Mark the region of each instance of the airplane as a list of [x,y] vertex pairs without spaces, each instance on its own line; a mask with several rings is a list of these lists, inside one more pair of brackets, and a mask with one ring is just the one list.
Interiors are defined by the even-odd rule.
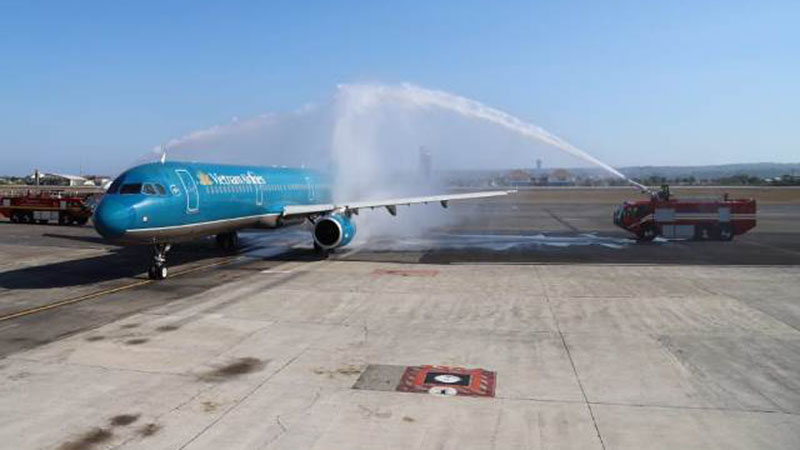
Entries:
[[324,256],[335,249],[349,244],[357,231],[353,218],[362,209],[385,208],[391,215],[397,215],[397,205],[439,203],[446,208],[451,201],[503,196],[515,191],[494,191],[402,198],[372,201],[332,202],[332,179],[320,172],[308,169],[229,165],[191,162],[159,161],[132,167],[117,177],[111,184],[94,211],[93,222],[96,230],[105,240],[124,245],[153,245],[153,260],[148,272],[149,279],[164,280],[167,276],[166,254],[174,243],[215,235],[217,243],[223,249],[234,250],[238,243],[237,231],[246,228],[263,228],[270,229],[310,222],[313,226],[312,235],[315,250]]

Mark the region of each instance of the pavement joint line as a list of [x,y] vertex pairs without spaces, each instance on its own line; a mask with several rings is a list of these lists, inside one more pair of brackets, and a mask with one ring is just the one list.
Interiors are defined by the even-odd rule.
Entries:
[[785,411],[781,410],[742,409],[722,407],[685,406],[676,405],[644,404],[627,403],[609,402],[595,401],[589,403],[598,406],[614,406],[636,408],[672,409],[677,410],[690,410],[701,411],[724,412],[731,412],[753,414],[776,414],[794,416],[800,416],[800,412]]
[[[730,412],[752,414],[774,414],[794,416],[800,416],[800,412],[784,411],[780,410],[742,409],[724,407],[676,405],[650,404],[644,404],[617,402],[593,401],[588,401],[589,404],[595,406],[614,406],[632,408],[643,408],[695,411],[722,412]],[[507,401],[524,401],[546,403],[577,404],[584,404],[584,400],[554,399],[524,397],[496,396],[495,398],[501,399]]]
[[180,446],[178,450],[182,450],[193,443],[210,429],[222,420],[232,411],[248,399],[256,392],[272,379],[293,363],[308,351],[310,347],[306,347],[290,359],[274,372],[268,376],[242,397],[234,402],[230,407],[220,414],[206,426],[190,439]]
[[[154,280],[142,280],[108,289],[105,289],[76,297],[70,298],[28,309],[15,312],[0,316],[0,322],[11,320],[30,315],[89,300],[153,283]],[[220,266],[232,263],[239,259],[238,257],[233,257],[228,259],[207,264],[177,272],[169,278],[173,278],[209,268]]]
[[110,372],[118,372],[135,373],[147,375],[155,375],[182,378],[192,378],[191,374],[171,372],[145,370],[119,367],[111,367],[93,364],[88,364],[71,362],[49,361],[44,361],[36,359],[11,355],[7,357],[10,361],[11,360],[44,365],[52,365],[72,367],[98,369]]
[[[732,299],[747,308],[752,309],[771,318],[776,321],[781,323],[798,332],[800,332],[800,328],[780,319],[769,312],[756,307],[750,304],[745,300],[737,297],[731,294],[717,292],[705,286],[703,286],[701,280],[696,280],[692,283],[699,289],[716,296]],[[770,398],[769,400],[774,404]]]
[[580,232],[580,230],[576,227],[569,223],[564,219],[560,217],[551,211],[550,209],[544,208],[544,211],[549,215],[555,220],[563,226],[567,227],[570,230],[574,232]]
[[[552,316],[559,336],[566,353],[574,374],[576,381],[577,382],[594,427],[602,449],[607,450],[601,433],[590,401],[589,400],[582,382],[580,378],[570,350],[567,344],[563,333],[561,330],[559,322],[552,307],[547,289],[545,284],[544,294],[545,301]],[[538,270],[534,271],[541,284],[544,285],[544,283]]]

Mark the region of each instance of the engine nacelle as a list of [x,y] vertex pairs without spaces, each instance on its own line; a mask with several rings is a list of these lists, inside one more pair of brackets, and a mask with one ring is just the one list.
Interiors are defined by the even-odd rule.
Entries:
[[356,227],[353,221],[346,216],[337,213],[328,215],[321,218],[316,221],[313,232],[314,241],[323,249],[328,250],[344,246],[350,243],[355,235],[356,231]]

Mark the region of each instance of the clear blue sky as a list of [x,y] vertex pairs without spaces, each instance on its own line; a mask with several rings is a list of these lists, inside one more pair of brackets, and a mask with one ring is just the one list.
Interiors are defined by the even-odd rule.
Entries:
[[306,102],[328,99],[339,82],[409,82],[470,97],[537,123],[615,165],[720,163],[764,161],[799,162],[800,154],[800,1],[785,1],[473,2],[464,0],[448,2],[218,2],[0,1],[0,173],[27,173],[35,167],[68,172],[106,171],[129,163],[159,143],[197,129],[265,112],[293,110]]

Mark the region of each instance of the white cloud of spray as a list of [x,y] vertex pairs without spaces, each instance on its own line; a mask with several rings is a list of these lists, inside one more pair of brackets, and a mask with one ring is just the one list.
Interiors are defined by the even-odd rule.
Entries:
[[[595,164],[622,178],[616,170],[541,128],[478,102],[446,92],[422,88],[414,85],[350,84],[339,86],[333,98],[323,104],[307,105],[292,112],[264,114],[247,119],[234,119],[228,123],[193,132],[165,144],[169,159],[265,165],[305,166],[333,172],[335,183],[334,197],[337,201],[372,199],[442,192],[444,188],[438,177],[424,178],[419,173],[419,150],[422,145],[431,152],[435,174],[444,170],[531,167],[537,158],[544,159],[549,167]],[[398,217],[390,217],[385,211],[363,212],[357,219],[359,230],[356,240],[362,242],[374,233],[387,234],[416,235],[429,228],[443,225],[456,218],[436,205],[423,207],[400,208]],[[160,147],[153,151],[154,158],[161,155]]]

